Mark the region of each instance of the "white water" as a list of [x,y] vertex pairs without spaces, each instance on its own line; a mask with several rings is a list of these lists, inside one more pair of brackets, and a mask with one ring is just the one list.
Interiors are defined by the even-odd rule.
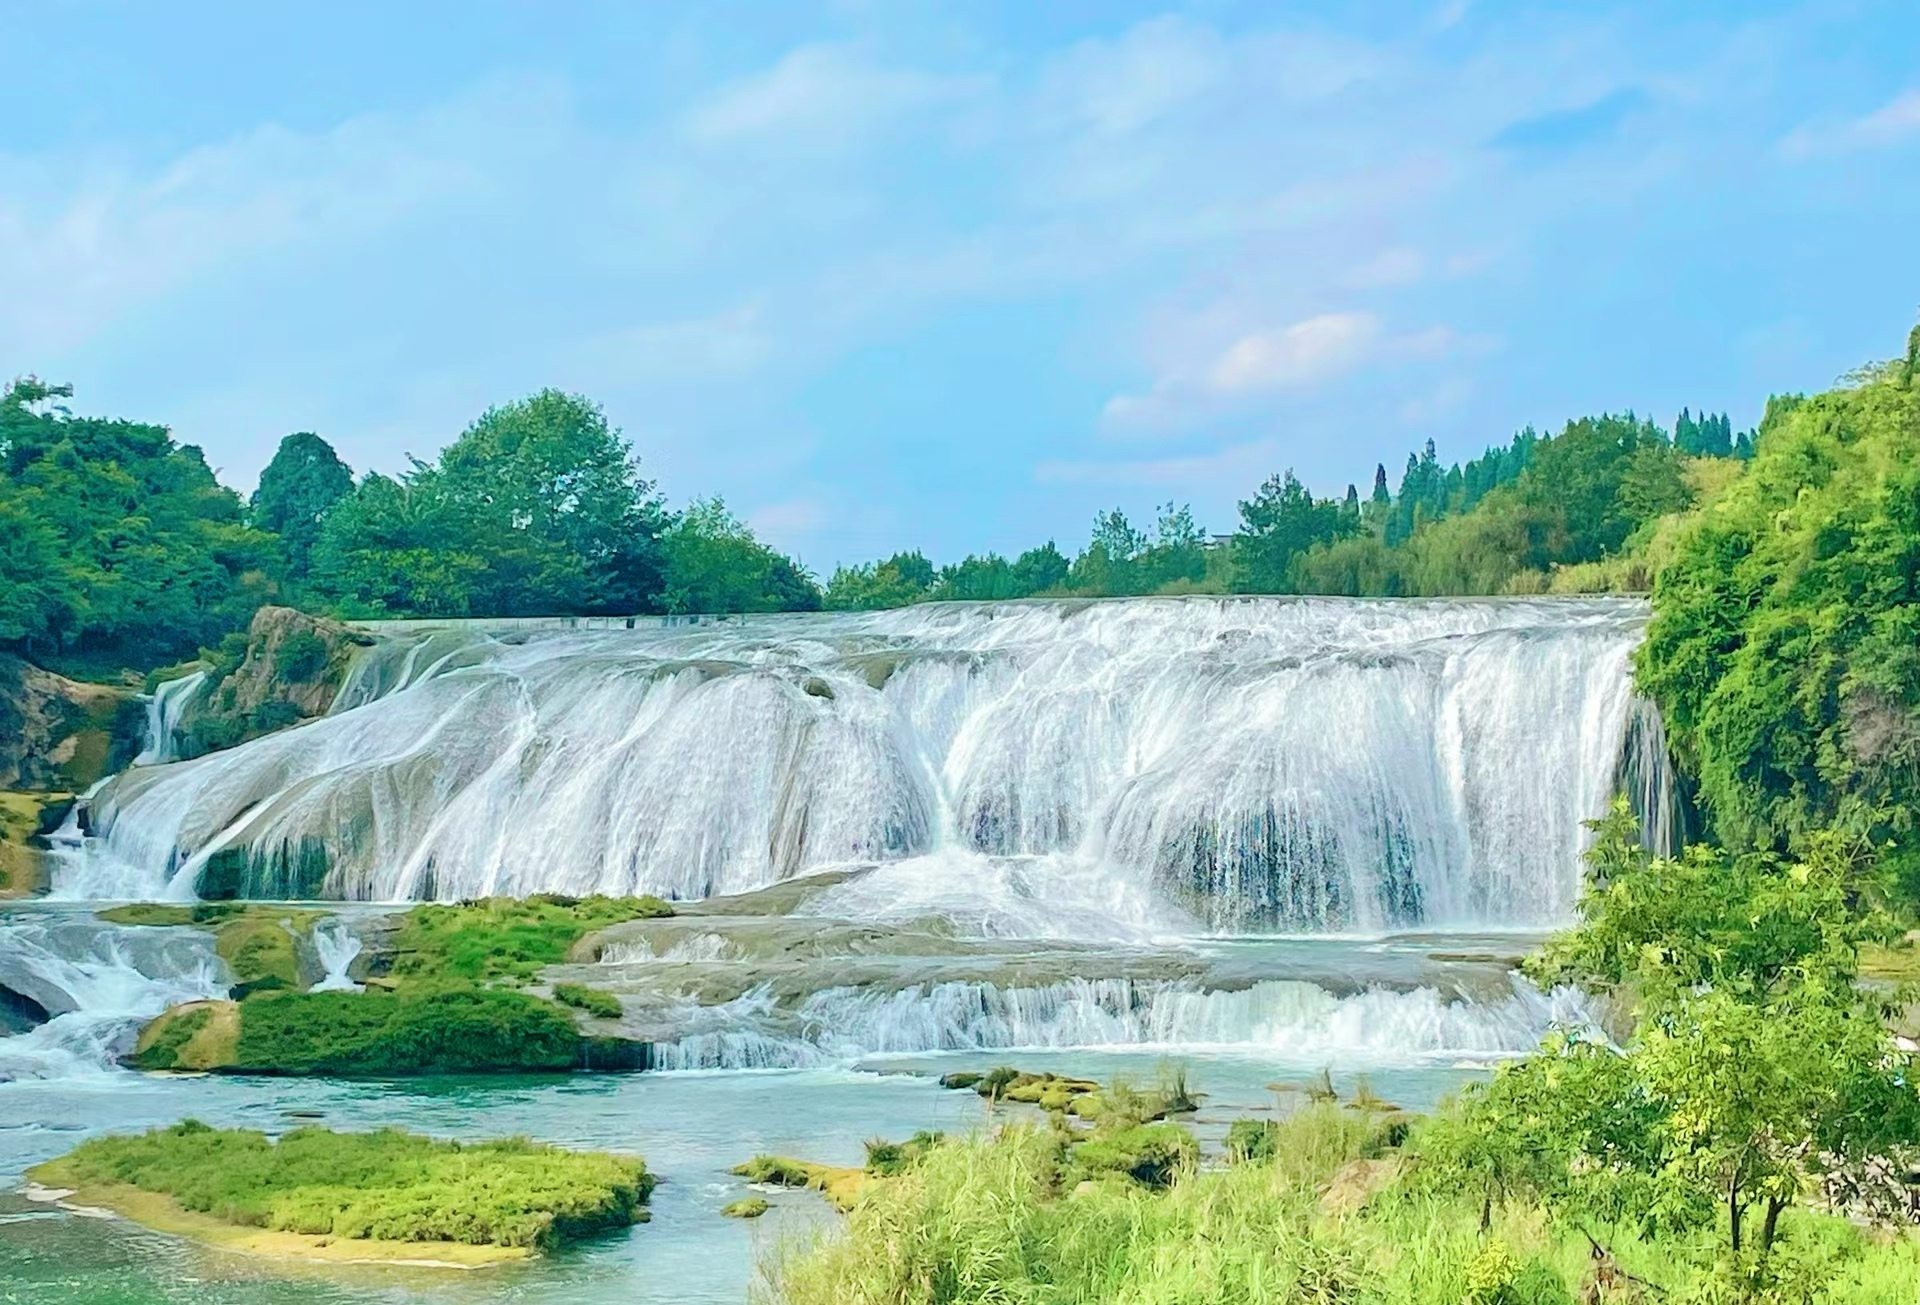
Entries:
[[133,765],[151,765],[167,763],[176,759],[176,737],[182,714],[207,679],[205,671],[195,671],[185,676],[164,682],[157,686],[147,703],[147,734],[145,747],[134,759]]
[[355,982],[348,975],[349,967],[362,951],[363,944],[348,921],[338,917],[330,917],[314,925],[310,936],[324,976],[312,986],[312,991],[362,991],[364,986]]
[[117,1056],[129,1050],[141,1026],[173,1004],[227,994],[228,978],[207,934],[174,928],[131,928],[106,925],[90,918],[0,916],[0,985],[33,999],[54,1018],[25,1033],[0,1038],[0,1080],[86,1077],[110,1072]]
[[123,776],[97,805],[113,896],[192,895],[209,865],[245,895],[404,900],[538,892],[650,892],[681,899],[748,890],[827,865],[884,863],[849,899],[867,910],[916,897],[987,930],[1128,934],[1186,928],[1371,931],[1414,925],[1559,923],[1576,896],[1583,821],[1602,812],[1617,782],[1634,707],[1627,662],[1644,624],[1644,605],[1628,600],[1371,601],[1264,599],[1157,599],[1107,602],[932,606],[875,614],[757,619],[720,626],[487,638],[439,636],[368,662],[333,716],[220,754]]
[[1583,995],[1569,988],[1544,994],[1516,976],[1509,996],[1491,1001],[1447,1000],[1431,987],[1402,992],[1378,988],[1338,997],[1311,983],[1268,979],[1239,989],[1205,989],[1184,982],[1076,979],[1042,986],[1004,988],[990,983],[950,982],[886,992],[836,987],[807,996],[795,1012],[782,1012],[763,989],[721,1006],[688,1009],[682,1037],[655,1047],[656,1065],[663,1069],[726,1069],[800,1067],[850,1062],[866,1056],[964,1050],[1141,1049],[1255,1055],[1289,1063],[1396,1064],[1498,1059],[1531,1052],[1551,1027],[1592,1023]]

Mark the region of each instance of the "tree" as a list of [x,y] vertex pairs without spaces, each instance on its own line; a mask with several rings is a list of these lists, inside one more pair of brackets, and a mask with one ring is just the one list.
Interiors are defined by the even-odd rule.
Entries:
[[662,578],[661,532],[666,520],[652,483],[642,477],[630,446],[608,423],[602,411],[587,398],[548,388],[523,400],[489,409],[440,455],[441,490],[459,509],[485,518],[496,533],[509,530],[559,545],[585,573],[585,610],[623,612],[646,610],[655,600]]
[[273,539],[245,525],[239,496],[219,485],[198,447],[178,443],[163,426],[77,416],[57,401],[72,397],[71,387],[51,385],[30,377],[13,382],[0,397],[0,641],[42,659],[75,659],[89,666],[116,668],[184,657],[246,623],[254,609],[274,591],[267,573],[275,552]]
[[1771,398],[1749,468],[1675,539],[1673,555],[1654,580],[1652,619],[1637,661],[1638,681],[1660,706],[1671,742],[1699,785],[1699,798],[1717,837],[1736,848],[1783,848],[1811,831],[1837,824],[1891,849],[1882,861],[1908,901],[1920,896],[1920,586],[1920,395],[1888,364],[1824,395]]
[[325,518],[334,505],[351,494],[354,488],[353,473],[324,439],[307,431],[285,436],[264,471],[249,504],[251,525],[279,536],[290,580],[303,581],[311,567],[311,556]]
[[1240,502],[1241,528],[1235,535],[1236,569],[1235,589],[1241,592],[1266,593],[1292,592],[1295,584],[1290,573],[1295,560],[1313,546],[1340,539],[1358,530],[1358,524],[1345,515],[1338,500],[1315,500],[1290,469],[1281,475],[1269,477],[1251,499]]
[[810,577],[790,559],[761,543],[745,523],[732,513],[718,497],[695,501],[672,522],[663,539],[666,562],[665,609],[678,613],[726,613],[819,610],[821,593]]
[[1751,1284],[1765,1282],[1782,1214],[1819,1180],[1920,1144],[1920,1100],[1909,1078],[1911,1057],[1898,1049],[1875,1000],[1856,987],[1859,943],[1885,931],[1877,915],[1856,909],[1862,874],[1854,843],[1824,834],[1797,860],[1730,855],[1696,844],[1679,860],[1652,857],[1642,847],[1624,802],[1597,829],[1579,927],[1531,965],[1541,981],[1571,980],[1633,996],[1638,1029],[1622,1049],[1591,1037],[1560,1038],[1541,1056],[1501,1070],[1489,1085],[1468,1089],[1461,1110],[1436,1133],[1434,1182],[1453,1174],[1475,1183],[1491,1203],[1524,1186],[1582,1226],[1592,1219],[1641,1231],[1718,1227],[1734,1270]]

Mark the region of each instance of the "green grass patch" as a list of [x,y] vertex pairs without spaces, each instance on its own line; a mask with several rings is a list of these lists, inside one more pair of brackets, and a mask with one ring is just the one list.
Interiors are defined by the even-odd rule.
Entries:
[[578,899],[544,894],[523,899],[493,898],[457,905],[428,905],[409,910],[395,939],[394,977],[458,978],[476,982],[507,980],[525,983],[535,978],[543,967],[564,961],[572,947],[591,930],[630,920],[671,916],[673,907],[656,897]]
[[301,988],[298,941],[324,913],[255,905],[233,900],[185,904],[133,903],[98,911],[98,918],[118,925],[148,927],[198,927],[214,934],[216,953],[225,961],[234,978],[236,996],[244,997],[262,991],[295,990]]
[[623,1008],[618,998],[611,993],[580,984],[560,983],[553,987],[554,998],[562,1004],[581,1010],[593,1017],[612,1020],[620,1018],[623,1013]]
[[895,1177],[909,1169],[944,1139],[942,1132],[921,1130],[902,1143],[879,1138],[871,1139],[865,1143],[867,1173],[877,1177]]
[[303,1127],[276,1141],[252,1130],[215,1130],[195,1120],[141,1135],[93,1138],[35,1176],[76,1185],[115,1184],[167,1196],[184,1209],[236,1225],[317,1236],[409,1242],[445,1242],[542,1249],[636,1222],[655,1182],[639,1158],[565,1151],[519,1139],[467,1144],[429,1139],[397,1130],[350,1134]]
[[143,1037],[133,1061],[138,1068],[148,1070],[171,1070],[179,1067],[182,1053],[190,1041],[207,1027],[212,1015],[211,1008],[202,1006],[162,1017],[154,1022],[152,1037]]
[[720,1212],[725,1217],[748,1219],[758,1218],[766,1213],[770,1207],[768,1201],[758,1197],[750,1197],[734,1201],[723,1207]]
[[242,1003],[234,1069],[249,1073],[375,1077],[449,1073],[563,1071],[577,1064],[581,1040],[571,1016],[557,1005],[516,991],[413,985],[396,992],[263,993]]
[[1707,1237],[1641,1238],[1625,1227],[1590,1223],[1610,1252],[1604,1272],[1632,1274],[1652,1288],[1593,1287],[1597,1261],[1583,1231],[1524,1204],[1495,1205],[1483,1227],[1480,1201],[1422,1190],[1391,1160],[1366,1158],[1379,1143],[1380,1120],[1330,1105],[1315,1105],[1260,1130],[1269,1157],[1217,1169],[1179,1169],[1164,1190],[1122,1180],[1075,1182],[1089,1143],[1069,1151],[1057,1129],[1022,1125],[938,1143],[899,1176],[871,1185],[834,1238],[767,1248],[770,1295],[789,1305],[896,1305],[900,1302],[1180,1305],[1228,1301],[1251,1305],[1570,1305],[1579,1299],[1706,1302],[1816,1301],[1821,1305],[1906,1305],[1920,1276],[1920,1238],[1874,1238],[1839,1218],[1793,1209],[1783,1217],[1783,1260],[1791,1260],[1792,1290],[1758,1297],[1723,1288],[1716,1250]]

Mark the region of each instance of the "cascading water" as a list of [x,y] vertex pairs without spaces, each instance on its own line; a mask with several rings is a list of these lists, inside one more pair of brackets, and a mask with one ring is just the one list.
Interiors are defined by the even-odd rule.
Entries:
[[828,866],[881,863],[865,884],[885,899],[935,898],[964,915],[969,885],[1012,882],[1041,916],[1113,915],[1149,931],[1182,919],[1223,930],[1360,931],[1464,923],[1537,926],[1566,919],[1577,891],[1582,822],[1602,812],[1614,791],[1635,710],[1628,664],[1646,613],[1635,600],[1386,601],[1194,598],[928,606],[887,613],[765,618],[716,626],[511,636],[436,635],[366,660],[331,717],[194,761],[129,772],[94,804],[100,854],[124,870],[123,896],[155,893],[398,900],[557,892],[654,893],[682,899],[749,890]]
[[1448,1000],[1431,987],[1398,992],[1379,988],[1341,997],[1309,982],[1262,981],[1237,989],[1209,989],[1184,982],[1080,979],[1032,987],[1006,987],[980,982],[950,982],[885,991],[838,987],[811,994],[792,1012],[780,1009],[764,989],[719,1006],[688,1009],[681,1036],[655,1046],[655,1064],[662,1069],[774,1068],[840,1063],[875,1055],[954,1051],[1076,1048],[1197,1050],[1284,1058],[1289,1061],[1359,1063],[1503,1058],[1531,1051],[1551,1026],[1592,1024],[1583,997],[1571,988],[1542,993],[1517,977],[1508,996],[1490,1001]]
[[196,671],[187,675],[160,683],[147,701],[146,740],[143,748],[133,761],[136,766],[163,764],[175,760],[178,730],[184,712],[207,680],[206,671]]
[[0,1081],[30,1078],[67,1078],[110,1072],[116,1057],[129,1049],[142,1024],[179,1002],[226,996],[227,976],[208,935],[189,930],[132,928],[107,925],[88,917],[69,918],[50,915],[0,918],[0,987],[32,1002],[51,1018],[31,1030],[0,1038]]
[[316,923],[311,932],[311,939],[324,976],[312,986],[312,991],[362,991],[362,986],[349,978],[349,967],[362,951],[363,943],[347,921],[338,917],[331,917]]

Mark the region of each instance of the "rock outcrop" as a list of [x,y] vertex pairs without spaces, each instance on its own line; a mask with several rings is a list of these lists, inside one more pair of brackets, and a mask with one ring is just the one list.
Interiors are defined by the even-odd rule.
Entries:
[[78,792],[125,766],[139,750],[144,730],[144,710],[132,688],[76,682],[6,654],[0,654],[0,790]]
[[326,714],[341,688],[356,649],[373,641],[371,637],[332,620],[284,607],[268,606],[255,613],[242,648],[224,647],[207,665],[207,680],[181,712],[172,754],[186,758],[225,748]]

